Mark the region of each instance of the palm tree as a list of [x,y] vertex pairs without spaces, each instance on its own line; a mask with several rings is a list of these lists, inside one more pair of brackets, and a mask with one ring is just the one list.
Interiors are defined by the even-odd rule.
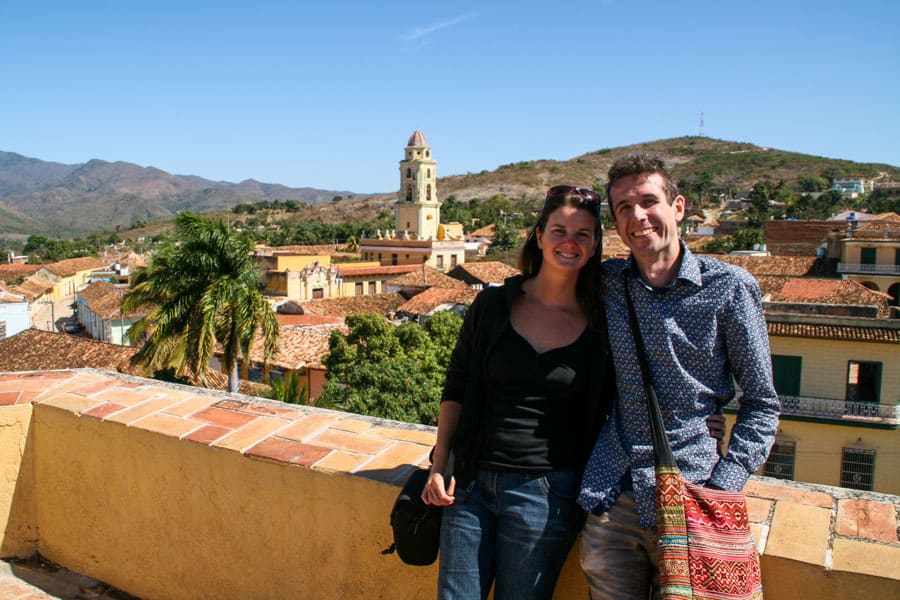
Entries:
[[135,274],[132,290],[123,299],[123,309],[127,312],[142,307],[150,308],[148,314],[133,325],[127,334],[134,345],[144,344],[131,360],[133,364],[144,367],[149,373],[171,367],[178,373],[184,368],[205,383],[207,366],[217,343],[221,346],[224,366],[228,374],[228,392],[239,392],[238,362],[240,358],[249,359],[249,348],[258,330],[264,339],[264,362],[270,359],[277,350],[278,325],[274,312],[260,290],[258,272],[252,264],[249,244],[232,233],[226,224],[214,222],[184,211],[176,216],[175,242],[155,253],[148,267]]

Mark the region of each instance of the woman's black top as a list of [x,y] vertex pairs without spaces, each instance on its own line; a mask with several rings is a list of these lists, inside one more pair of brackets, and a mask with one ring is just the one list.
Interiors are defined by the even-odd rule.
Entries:
[[[524,293],[521,287],[524,278],[520,275],[508,279],[503,286],[486,288],[477,297],[467,312],[448,366],[442,401],[462,402],[462,408],[457,429],[451,444],[453,468],[457,486],[466,486],[474,477],[485,436],[488,414],[494,394],[493,385],[487,375],[487,361],[495,352],[497,344],[510,323],[510,313],[513,302]],[[592,449],[600,428],[607,418],[615,395],[615,381],[606,338],[605,319],[600,319],[600,331],[590,330],[586,352],[588,364],[588,389],[585,400],[579,410],[578,427],[570,433],[579,447],[578,469],[582,469]]]
[[486,378],[491,382],[493,393],[486,411],[485,436],[478,457],[478,464],[488,469],[536,472],[565,469],[580,469],[579,435],[573,435],[581,429],[589,382],[589,357],[588,346],[591,335],[587,328],[572,344],[539,353],[509,323],[486,361]]

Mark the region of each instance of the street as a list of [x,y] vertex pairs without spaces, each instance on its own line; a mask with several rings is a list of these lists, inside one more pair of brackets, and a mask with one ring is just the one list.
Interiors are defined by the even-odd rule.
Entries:
[[33,327],[40,330],[60,332],[59,324],[63,321],[71,319],[74,313],[72,309],[72,305],[74,301],[74,296],[67,296],[57,301],[52,305],[48,302],[40,302],[33,316]]

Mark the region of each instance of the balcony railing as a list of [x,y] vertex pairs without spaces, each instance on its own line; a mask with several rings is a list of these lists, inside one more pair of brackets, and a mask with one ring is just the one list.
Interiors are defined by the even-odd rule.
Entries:
[[[824,418],[842,421],[858,421],[864,423],[900,424],[900,404],[890,404],[795,396],[780,395],[783,415]],[[726,408],[738,410],[737,400],[733,400]]]
[[839,273],[855,273],[878,274],[890,275],[895,274],[900,274],[900,265],[872,264],[867,264],[845,263],[841,262],[836,266]]

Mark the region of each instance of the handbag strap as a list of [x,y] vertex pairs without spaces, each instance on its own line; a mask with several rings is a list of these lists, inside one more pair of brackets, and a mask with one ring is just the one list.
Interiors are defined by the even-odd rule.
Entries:
[[678,467],[666,434],[660,406],[656,391],[651,379],[645,346],[636,314],[630,289],[630,278],[623,271],[623,279],[627,308],[638,360],[638,368],[641,373],[647,398],[648,411],[655,456],[656,466]]

